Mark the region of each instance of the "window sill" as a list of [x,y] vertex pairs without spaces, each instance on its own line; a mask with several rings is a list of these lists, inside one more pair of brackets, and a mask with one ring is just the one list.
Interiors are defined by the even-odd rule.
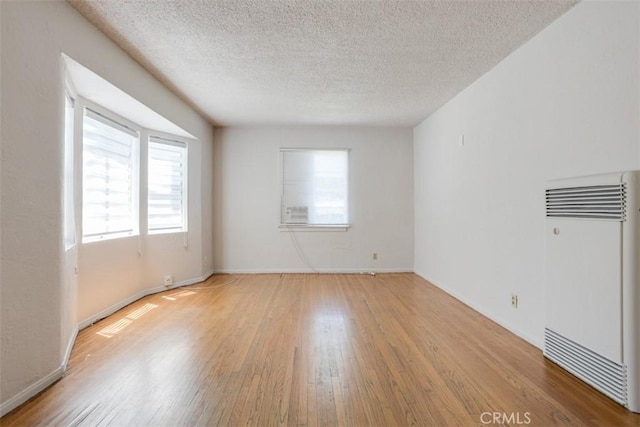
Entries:
[[82,238],[82,244],[88,244],[105,241],[116,240],[131,237],[136,237],[140,234],[129,232],[125,232],[121,233],[117,233],[109,234],[94,236],[86,236]]
[[186,233],[189,231],[185,229],[180,228],[182,229],[164,229],[152,230],[148,230],[147,234],[150,235],[174,234],[181,233]]
[[279,228],[281,232],[291,231],[308,232],[346,232],[350,227],[351,229],[351,224],[320,225],[304,224],[296,225],[298,224],[280,224]]

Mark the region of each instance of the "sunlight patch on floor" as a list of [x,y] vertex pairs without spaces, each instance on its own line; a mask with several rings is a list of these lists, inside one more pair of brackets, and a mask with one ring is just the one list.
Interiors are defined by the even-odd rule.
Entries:
[[147,303],[142,306],[129,314],[123,318],[107,326],[96,333],[98,335],[108,338],[110,338],[119,333],[132,323],[135,319],[136,320],[140,318],[152,310],[158,307],[158,305],[154,304]]

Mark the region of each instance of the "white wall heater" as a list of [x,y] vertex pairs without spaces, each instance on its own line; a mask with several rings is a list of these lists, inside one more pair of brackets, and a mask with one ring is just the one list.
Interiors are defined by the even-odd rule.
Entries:
[[546,316],[544,347],[544,356],[634,412],[640,412],[640,252],[639,248],[640,170],[593,176],[549,181],[546,193]]

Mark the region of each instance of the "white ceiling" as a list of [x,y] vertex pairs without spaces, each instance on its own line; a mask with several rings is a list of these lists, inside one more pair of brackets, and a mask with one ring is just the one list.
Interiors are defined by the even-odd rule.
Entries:
[[414,126],[466,87],[570,8],[578,0],[475,0],[471,1],[385,0],[108,0],[99,1],[67,0],[83,15],[109,36],[144,67],[217,125],[342,124]]

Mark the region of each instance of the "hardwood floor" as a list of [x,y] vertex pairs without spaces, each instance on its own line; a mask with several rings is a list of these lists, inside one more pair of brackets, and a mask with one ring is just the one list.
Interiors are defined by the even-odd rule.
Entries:
[[397,426],[518,425],[640,425],[640,416],[633,414],[544,359],[537,349],[413,274],[343,275],[216,275],[203,284],[177,289],[144,298],[79,333],[67,375],[62,380],[0,420],[4,425],[87,425],[142,426],[215,425]]

